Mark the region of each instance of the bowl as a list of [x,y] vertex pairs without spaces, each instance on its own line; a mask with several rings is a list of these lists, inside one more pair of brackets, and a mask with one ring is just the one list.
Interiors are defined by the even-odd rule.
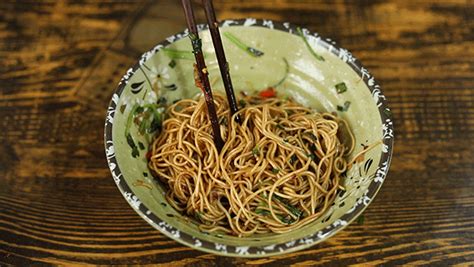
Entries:
[[[333,42],[307,30],[287,23],[247,18],[240,20],[225,20],[220,23],[222,38],[236,94],[240,91],[257,91],[273,86],[280,93],[288,95],[301,104],[321,111],[336,112],[348,122],[357,140],[353,156],[370,144],[380,143],[355,162],[342,181],[346,190],[338,193],[334,203],[318,220],[297,230],[282,234],[264,234],[245,237],[205,233],[170,206],[164,196],[165,188],[153,178],[147,167],[147,148],[154,134],[145,133],[129,119],[130,113],[139,106],[155,103],[168,104],[182,98],[192,98],[200,91],[194,86],[193,67],[194,59],[190,42],[185,31],[169,37],[141,56],[138,62],[126,72],[113,95],[107,111],[105,126],[105,147],[108,163],[112,176],[120,191],[131,206],[143,219],[167,236],[194,249],[226,256],[261,257],[285,253],[303,249],[325,240],[340,231],[359,216],[374,198],[381,187],[389,169],[393,143],[393,128],[390,111],[380,87],[372,76],[348,50],[339,47]],[[208,69],[213,90],[223,92],[223,85],[207,25],[199,25],[202,46]]]

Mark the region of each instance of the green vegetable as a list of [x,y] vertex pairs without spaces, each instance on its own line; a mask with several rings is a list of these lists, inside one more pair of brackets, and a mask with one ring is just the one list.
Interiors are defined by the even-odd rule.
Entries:
[[240,100],[239,101],[239,105],[242,107],[240,108],[244,108],[246,105],[246,101],[242,99]]
[[126,139],[129,146],[133,148],[132,149],[137,146],[135,144],[135,142],[134,144],[133,137],[129,134],[127,134]]
[[316,136],[312,133],[307,133],[311,138],[312,140],[317,141],[318,140],[317,136]]
[[297,156],[296,155],[292,155],[290,159],[290,164],[292,164],[297,161]]
[[139,130],[138,130],[141,135],[145,134],[146,131],[149,127],[149,120],[144,118],[143,118],[139,126]]
[[290,70],[289,64],[286,58],[283,57],[283,59],[285,66],[285,73],[283,77],[275,84],[271,86],[269,86],[275,88],[283,83],[286,79],[289,73],[289,68]]
[[[152,112],[152,115],[150,119],[146,120],[147,121],[145,125],[146,126],[144,126],[148,133],[152,133],[158,130],[161,130],[162,118],[162,113],[157,110],[159,108],[158,104],[147,104],[142,107],[145,109],[147,109]],[[167,100],[163,97],[161,98],[160,98],[158,102],[161,103]]]
[[165,85],[164,87],[169,90],[171,91],[175,91],[178,87],[177,88],[176,84],[171,84],[169,85]]
[[125,103],[124,105],[121,105],[120,108],[120,112],[123,114],[126,108],[126,107]]
[[161,118],[159,117],[154,117],[149,128],[148,133],[152,133],[158,130],[161,130]]
[[194,60],[194,56],[192,52],[190,51],[179,50],[168,48],[162,48],[161,51],[163,51],[165,55],[166,55],[170,58],[175,60],[177,59]]
[[274,174],[278,174],[280,170],[277,168],[272,168],[272,173]]
[[[149,109],[153,110],[159,108],[158,104],[154,104],[155,103],[151,104],[147,104],[143,105],[144,110],[145,109]],[[159,103],[161,100],[158,100]]]
[[165,106],[167,102],[167,99],[164,97],[160,97],[158,100],[158,105],[160,105]]
[[311,46],[308,42],[305,36],[300,27],[298,27],[297,30],[298,34],[300,35],[304,42],[310,52],[316,59],[321,61],[325,61],[324,57],[323,57],[315,52]]
[[131,157],[135,157],[134,158],[139,156],[139,152],[137,147],[135,147],[132,151],[131,155],[133,156]]
[[255,212],[257,214],[264,216],[270,215],[270,212],[268,210],[260,209],[256,209]]
[[259,154],[259,148],[257,144],[252,150],[252,154],[255,156],[258,156]]
[[294,222],[293,218],[290,216],[289,215],[284,217],[285,216],[279,215],[277,215],[278,219],[282,222],[288,224],[290,224]]
[[193,53],[196,54],[199,52],[197,51],[201,51],[202,43],[201,39],[196,35],[194,33],[190,33],[189,36],[189,37],[191,40],[192,45],[193,49]]
[[347,91],[347,87],[345,83],[343,82],[336,84],[335,87],[338,94],[339,94],[343,93]]
[[139,152],[137,147],[134,142],[133,137],[132,138],[131,134],[127,134],[126,139],[128,144],[132,149],[132,157],[136,157],[139,156]]
[[300,210],[287,202],[288,201],[281,197],[278,197],[280,196],[274,194],[273,196],[272,194],[272,198],[279,202],[283,205],[294,215],[298,218],[301,218],[303,214],[303,211]]
[[170,68],[174,68],[176,66],[176,62],[173,58],[168,64],[168,65]]
[[[259,206],[265,207],[269,207],[268,206],[267,202],[263,201],[260,201],[259,204]],[[264,192],[260,194],[259,195],[259,196],[266,199],[267,197],[265,193]],[[263,185],[264,184],[260,185],[263,186]]]
[[249,46],[248,46],[236,37],[236,36],[229,32],[224,32],[223,34],[227,39],[233,43],[238,47],[246,52],[250,55],[254,57],[259,57],[264,55],[265,54],[261,51],[256,49]]
[[133,115],[139,114],[143,112],[144,111],[144,107],[138,106],[135,110],[134,114]]
[[351,103],[350,101],[345,101],[343,106],[337,105],[337,110],[341,112],[344,112],[348,110]]
[[194,215],[195,218],[199,221],[203,222],[205,220],[203,220],[201,212],[195,212]]

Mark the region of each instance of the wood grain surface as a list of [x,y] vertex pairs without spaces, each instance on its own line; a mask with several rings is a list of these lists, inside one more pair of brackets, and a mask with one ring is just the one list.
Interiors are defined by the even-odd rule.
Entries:
[[[214,0],[219,19],[251,17],[290,21],[308,28],[334,40],[357,56],[379,81],[393,111],[396,133],[394,157],[390,172],[380,193],[364,214],[364,220],[351,225],[328,241],[303,251],[270,258],[248,259],[221,257],[203,253],[181,245],[160,234],[139,217],[129,206],[118,191],[108,171],[103,149],[103,128],[106,106],[120,78],[140,54],[168,35],[184,28],[185,22],[177,0],[135,1],[18,1],[2,0],[0,7],[0,264],[26,266],[36,264],[149,264],[207,266],[224,266],[253,264],[286,265],[412,264],[427,265],[474,265],[474,1],[380,1]],[[203,13],[197,15],[203,23]]]

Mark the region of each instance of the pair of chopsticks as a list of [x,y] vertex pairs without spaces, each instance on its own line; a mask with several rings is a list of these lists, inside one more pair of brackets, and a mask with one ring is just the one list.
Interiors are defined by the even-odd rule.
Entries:
[[[224,142],[221,137],[220,128],[213,99],[212,92],[208,77],[208,73],[201,47],[202,44],[199,35],[196,24],[192,5],[190,0],[182,0],[184,11],[195,58],[196,61],[195,70],[197,78],[196,84],[200,87],[204,94],[213,131],[213,136],[214,142],[219,152],[223,148]],[[212,0],[202,0],[204,7],[210,32],[224,85],[229,105],[231,110],[231,114],[234,115],[238,110],[237,104],[229,72],[229,67],[225,55],[213,6]],[[240,118],[238,115],[234,118],[240,123]]]

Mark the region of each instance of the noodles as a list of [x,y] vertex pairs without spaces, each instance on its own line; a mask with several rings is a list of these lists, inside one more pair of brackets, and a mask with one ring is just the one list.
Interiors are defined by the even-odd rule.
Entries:
[[215,101],[220,124],[222,137],[226,142],[219,154],[214,145],[204,99],[194,100],[189,99],[179,101],[168,108],[168,117],[163,123],[163,129],[152,144],[149,168],[168,188],[166,198],[173,207],[184,214],[196,218],[201,230],[209,232],[223,232],[240,236],[269,232],[282,233],[301,227],[318,219],[333,203],[338,189],[342,188],[340,178],[348,167],[347,156],[352,152],[354,145],[354,138],[345,121],[329,113],[316,113],[292,101],[275,98],[264,99],[254,96],[246,96],[240,103],[247,105],[238,111],[243,121],[240,125],[230,118],[228,104],[224,97],[216,94]]

